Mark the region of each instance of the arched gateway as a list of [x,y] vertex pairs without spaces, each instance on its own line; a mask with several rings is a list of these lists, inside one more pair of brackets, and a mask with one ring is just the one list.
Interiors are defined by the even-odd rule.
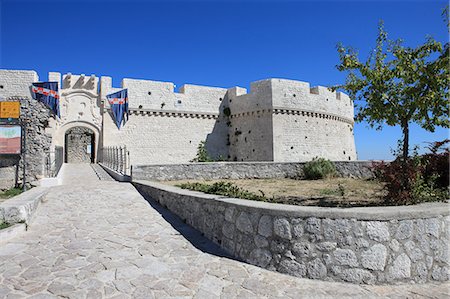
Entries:
[[60,74],[55,73],[51,73],[49,79],[57,82],[61,82],[60,96],[61,118],[57,119],[51,124],[53,128],[52,137],[52,141],[54,146],[62,147],[64,155],[63,159],[65,163],[96,163],[100,159],[99,154],[102,145],[101,140],[101,130],[102,126],[100,108],[100,101],[98,91],[98,79],[94,76],[87,77],[83,75],[79,76],[75,75],[67,74],[61,79]]
[[95,133],[91,129],[84,127],[74,127],[66,131],[65,136],[65,157],[64,159],[66,163],[95,163]]

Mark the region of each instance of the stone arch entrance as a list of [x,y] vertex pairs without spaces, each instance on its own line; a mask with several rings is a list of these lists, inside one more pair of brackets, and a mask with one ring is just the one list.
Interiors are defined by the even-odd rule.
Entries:
[[94,131],[86,127],[77,126],[72,128],[71,128],[66,131],[64,141],[65,139],[65,159],[64,159],[66,163],[95,163],[95,140],[96,140]]

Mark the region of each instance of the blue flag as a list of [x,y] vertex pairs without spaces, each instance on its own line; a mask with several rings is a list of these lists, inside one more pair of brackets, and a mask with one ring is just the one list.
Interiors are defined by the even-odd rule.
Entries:
[[58,86],[58,82],[39,82],[37,83],[32,83],[32,92],[33,98],[47,105],[59,119],[60,116]]
[[117,92],[106,96],[111,107],[112,113],[114,117],[115,123],[119,130],[122,123],[122,121],[124,126],[126,122],[127,119],[128,121],[128,102],[127,89],[123,89],[123,90]]

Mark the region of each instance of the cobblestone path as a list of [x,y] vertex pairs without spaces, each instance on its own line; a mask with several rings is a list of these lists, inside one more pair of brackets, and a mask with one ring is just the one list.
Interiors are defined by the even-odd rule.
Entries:
[[63,186],[52,187],[45,200],[38,209],[29,231],[7,243],[0,244],[0,298],[53,298],[57,297],[84,298],[269,298],[447,298],[449,285],[442,284],[383,286],[366,286],[301,279],[269,271],[227,258],[219,249],[165,210],[152,203],[151,205],[128,183],[100,181],[89,165],[64,165],[62,170]]

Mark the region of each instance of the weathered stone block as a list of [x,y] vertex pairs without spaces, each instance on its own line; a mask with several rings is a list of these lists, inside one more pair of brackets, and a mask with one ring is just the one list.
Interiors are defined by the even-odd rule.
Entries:
[[392,239],[389,245],[389,246],[394,252],[398,252],[400,249],[400,244],[396,239]]
[[223,235],[230,239],[233,239],[234,237],[235,229],[234,224],[226,223],[222,226],[222,231]]
[[234,207],[227,207],[225,210],[225,220],[229,222],[234,223],[236,218],[236,208]]
[[411,261],[407,255],[403,253],[398,256],[394,261],[392,265],[389,270],[389,274],[392,279],[399,279],[410,278],[411,276]]
[[369,221],[368,223],[367,221],[366,229],[368,237],[373,240],[378,242],[382,242],[389,241],[390,237],[388,226],[385,222],[375,221]]
[[445,281],[450,279],[450,273],[449,268],[445,267],[443,267],[435,266],[432,271],[431,277],[432,275],[433,280],[441,281]]
[[322,263],[321,259],[317,258],[310,262],[309,262],[307,267],[308,275],[309,278],[318,279],[324,278],[327,274],[327,270],[326,266]]
[[317,218],[308,218],[306,222],[305,229],[308,232],[312,234],[320,234],[321,232],[321,220]]
[[356,240],[355,243],[356,248],[359,249],[368,248],[370,244],[369,243],[366,239],[362,238],[360,238]]
[[427,280],[428,272],[427,267],[423,261],[418,261],[420,262],[415,263],[413,267],[414,268],[417,275],[415,280],[418,282],[424,282]]
[[355,283],[360,283],[373,284],[375,281],[375,277],[370,271],[362,269],[344,269],[340,275],[338,276],[345,281]]
[[413,229],[413,224],[412,220],[403,220],[399,222],[396,233],[395,237],[400,240],[407,239],[411,237]]
[[301,277],[305,277],[307,272],[306,267],[303,263],[290,259],[283,259],[280,263],[278,270],[283,273],[286,273],[294,276]]
[[272,259],[272,255],[269,250],[258,248],[256,249],[255,249],[250,253],[249,260],[250,263],[264,268],[267,267]]
[[437,238],[439,237],[440,229],[440,223],[438,219],[434,218],[429,218],[431,219],[425,219],[424,221],[425,229],[426,233],[431,235]]
[[380,244],[375,244],[368,250],[364,251],[361,255],[361,263],[363,267],[367,269],[383,271],[385,267],[386,263],[387,255],[387,249],[384,245]]
[[316,248],[320,251],[331,251],[335,249],[337,245],[337,243],[335,242],[322,242],[318,244],[317,243]]
[[258,233],[263,236],[265,237],[269,237],[272,235],[273,229],[273,224],[272,219],[270,216],[264,215],[260,218],[258,226]]
[[346,265],[351,267],[355,267],[359,265],[358,264],[357,258],[355,254],[352,250],[348,249],[343,249],[337,248],[333,253],[335,259],[338,265]]
[[292,251],[295,256],[300,258],[304,258],[310,256],[313,250],[312,245],[308,242],[295,242],[292,246]]
[[271,251],[275,252],[276,253],[283,253],[287,246],[287,242],[286,244],[284,241],[277,239],[279,240],[275,240],[271,241],[270,246]]
[[405,249],[408,255],[413,262],[415,262],[423,258],[424,256],[423,252],[419,249],[413,241],[408,241],[404,244],[405,248]]
[[258,235],[257,234],[254,238],[255,245],[259,248],[267,247],[269,244],[268,240],[265,237]]
[[244,233],[253,233],[253,229],[251,221],[248,214],[249,213],[243,212],[240,213],[236,221],[236,228],[240,231]]
[[304,230],[303,225],[304,227],[304,223],[303,219],[299,218],[297,218],[292,220],[292,229],[293,237],[298,239],[299,238],[303,236]]
[[288,239],[288,240],[292,239],[291,229],[289,221],[285,218],[278,218],[274,220],[274,226],[273,224],[274,234],[277,236],[284,239]]

